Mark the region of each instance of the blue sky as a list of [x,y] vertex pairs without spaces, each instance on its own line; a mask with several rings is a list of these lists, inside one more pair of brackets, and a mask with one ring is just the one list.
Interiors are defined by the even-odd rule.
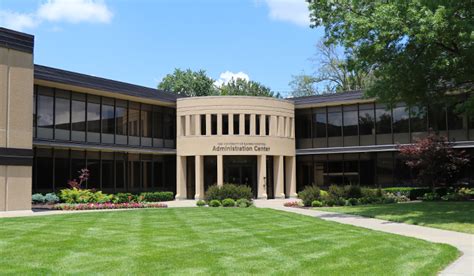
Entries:
[[309,60],[315,53],[314,45],[322,36],[322,30],[309,28],[307,6],[304,0],[204,0],[200,1],[184,0],[127,0],[113,1],[77,0],[0,0],[0,26],[16,29],[35,35],[35,63],[152,87],[156,86],[163,76],[177,68],[205,69],[213,79],[224,81],[236,74],[261,82],[276,91],[288,91],[291,76],[302,72],[311,73],[315,67]]

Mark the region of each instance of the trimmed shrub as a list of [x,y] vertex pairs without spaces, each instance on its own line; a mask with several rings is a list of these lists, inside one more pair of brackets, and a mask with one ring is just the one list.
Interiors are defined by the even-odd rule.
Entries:
[[64,189],[60,191],[60,198],[63,202],[71,204],[80,203],[88,203],[93,202],[93,192],[89,190],[85,189],[81,189],[73,188],[71,189]]
[[320,189],[316,186],[306,186],[303,191],[299,192],[298,194],[298,198],[299,198],[303,201],[303,205],[308,207],[311,206],[312,202],[320,199]]
[[330,185],[328,189],[328,192],[331,197],[336,198],[341,198],[339,197],[345,198],[346,196],[345,190],[344,188],[337,185]]
[[46,200],[45,201],[45,196],[41,195],[43,194],[37,193],[32,195],[32,203],[35,204],[41,204],[45,202]]
[[377,189],[370,188],[364,187],[362,188],[361,189],[362,197],[376,197],[377,195]]
[[349,198],[346,203],[348,204],[346,205],[352,206],[359,205],[359,200],[356,198]]
[[44,197],[44,201],[49,204],[54,204],[59,202],[60,200],[58,196],[54,193],[47,193]]
[[203,200],[198,200],[196,203],[197,206],[200,207],[204,207],[206,204],[207,203]]
[[341,198],[337,198],[335,201],[335,205],[338,206],[342,206],[346,205],[346,200],[344,198],[340,197]]
[[429,193],[425,193],[423,197],[422,196],[422,200],[427,201],[436,201],[441,199],[441,197],[436,193],[431,192]]
[[219,207],[221,206],[221,202],[219,200],[213,199],[215,200],[211,200],[209,203],[209,206],[212,207]]
[[345,193],[345,198],[353,198],[357,199],[363,197],[362,191],[360,186],[356,185],[348,185],[344,187]]
[[425,188],[417,188],[410,190],[409,195],[410,200],[415,200],[423,198],[423,197],[426,193],[430,193],[431,191],[431,189]]
[[114,203],[123,203],[138,202],[138,196],[134,195],[130,193],[118,193],[114,195],[113,200]]
[[252,202],[247,199],[238,199],[236,202],[236,206],[238,207],[245,208],[252,206]]
[[222,206],[225,207],[235,207],[236,202],[232,199],[231,198],[227,198],[222,201]]
[[322,207],[323,205],[323,203],[321,201],[315,200],[311,203],[312,208],[313,207]]
[[253,196],[251,188],[247,186],[241,185],[229,184],[225,184],[221,187],[216,185],[210,186],[206,192],[205,196],[207,201],[215,200],[219,200],[221,201],[227,198],[232,198],[230,199],[237,200],[243,198],[248,199],[246,200],[251,200]]
[[174,195],[173,192],[143,192],[145,193],[141,193],[140,196],[143,196],[143,201],[148,202],[153,202],[170,201],[174,199]]

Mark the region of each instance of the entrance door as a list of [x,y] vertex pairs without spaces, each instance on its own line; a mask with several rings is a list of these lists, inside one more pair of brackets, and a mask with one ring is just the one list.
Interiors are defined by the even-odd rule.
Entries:
[[257,163],[256,156],[224,156],[223,164],[224,168],[224,182],[239,185],[244,185],[249,186],[252,190],[254,197],[258,196],[257,195]]

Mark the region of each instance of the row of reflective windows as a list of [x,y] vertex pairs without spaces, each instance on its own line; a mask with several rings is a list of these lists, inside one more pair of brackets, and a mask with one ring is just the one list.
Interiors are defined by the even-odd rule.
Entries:
[[[405,165],[404,161],[398,158],[398,154],[394,152],[380,152],[378,153],[357,153],[343,154],[313,155],[297,156],[297,190],[300,191],[306,186],[311,185],[317,185],[326,187],[333,184],[338,185],[352,185],[357,184],[363,186],[380,186],[384,187],[397,186],[415,186],[415,175],[413,171]],[[462,171],[463,181],[470,182],[474,181],[474,171],[472,166]],[[474,150],[467,150],[471,157],[474,153]]]
[[380,144],[409,143],[420,137],[425,136],[429,129],[449,137],[450,140],[462,141],[474,138],[474,120],[468,120],[467,116],[455,112],[454,106],[445,107],[435,111],[428,110],[427,108],[409,107],[399,105],[389,110],[384,105],[371,103],[367,104],[360,104],[303,109],[296,110],[296,140],[298,148],[308,148],[369,145]]
[[33,122],[34,128],[34,137],[40,139],[69,141],[93,143],[113,144],[137,146],[175,148],[175,118],[176,114],[174,108],[169,108],[86,94],[35,85]]
[[293,129],[293,118],[284,116],[275,116],[259,114],[196,114],[194,115],[184,115],[180,116],[179,126],[180,134],[181,136],[210,135],[248,135],[265,136],[292,137]]
[[76,150],[69,150],[45,148],[34,148],[34,154],[33,177],[33,192],[46,192],[57,191],[67,187],[68,180],[77,179],[81,169],[86,168],[90,170],[90,176],[88,181],[83,184],[83,188],[102,190],[106,192],[120,192],[161,191],[170,191],[175,192],[176,186],[176,156],[171,156],[113,152],[84,151]]

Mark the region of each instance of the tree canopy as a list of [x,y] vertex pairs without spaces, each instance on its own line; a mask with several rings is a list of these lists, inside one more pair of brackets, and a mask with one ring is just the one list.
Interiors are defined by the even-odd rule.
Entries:
[[217,94],[217,90],[214,85],[214,81],[212,78],[208,77],[205,70],[193,71],[189,69],[186,70],[177,69],[171,74],[167,74],[163,79],[158,85],[158,89],[160,89],[178,94],[178,95],[193,96],[206,96],[213,95]]
[[282,97],[278,94],[274,94],[271,89],[255,81],[250,81],[243,79],[237,78],[239,79],[233,79],[220,87],[220,95],[235,95],[254,96],[275,97],[279,98]]
[[[392,103],[403,101],[409,104],[432,104],[443,103],[451,93],[464,93],[472,95],[474,88],[474,2],[470,0],[456,0],[371,1],[367,0],[360,1],[344,0],[335,1],[327,0],[320,0],[309,3],[311,27],[324,27],[326,44],[339,45],[345,49],[347,57],[353,62],[354,68],[373,73],[374,81],[365,89],[368,96],[376,97],[385,102]],[[474,95],[470,96],[468,103],[464,106],[474,110]]]
[[158,89],[175,93],[179,95],[192,96],[232,95],[260,96],[273,97],[282,97],[277,93],[275,94],[271,89],[258,82],[239,78],[233,79],[219,87],[215,85],[215,80],[208,76],[207,75],[205,70],[193,71],[189,69],[185,70],[177,69],[171,74],[166,75],[158,85]]

